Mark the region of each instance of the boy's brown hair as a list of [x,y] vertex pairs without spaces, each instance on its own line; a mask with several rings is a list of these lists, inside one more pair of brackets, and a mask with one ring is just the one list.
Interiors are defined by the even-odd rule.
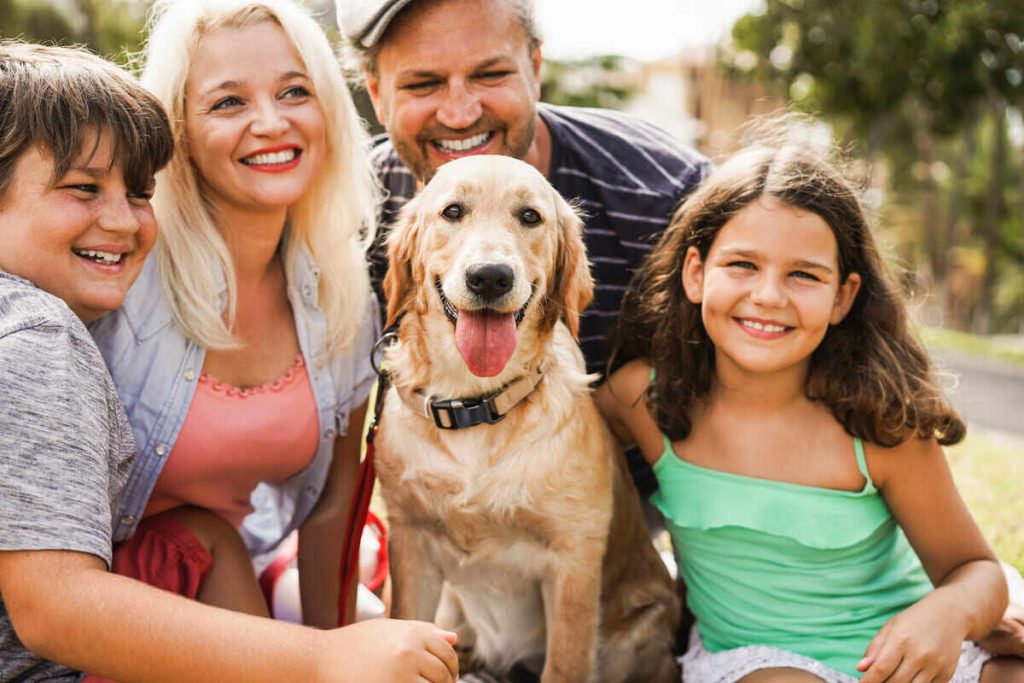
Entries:
[[122,164],[126,183],[131,191],[143,193],[150,188],[153,175],[170,161],[173,145],[168,119],[159,101],[122,69],[80,48],[44,46],[15,41],[0,41],[0,201],[13,181],[15,165],[25,151],[34,146],[47,153],[53,161],[55,182],[66,174],[70,166],[83,151],[83,145],[93,140],[91,133],[108,133],[113,149],[113,160]]

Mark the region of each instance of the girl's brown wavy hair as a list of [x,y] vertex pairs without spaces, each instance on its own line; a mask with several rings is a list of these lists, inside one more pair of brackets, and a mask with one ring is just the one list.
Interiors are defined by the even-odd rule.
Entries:
[[812,211],[830,226],[837,240],[841,282],[857,272],[863,281],[850,312],[840,324],[830,327],[819,347],[813,352],[806,385],[806,396],[823,402],[851,435],[885,446],[893,446],[913,435],[936,439],[943,445],[958,443],[965,436],[965,424],[943,395],[924,347],[910,329],[905,299],[878,251],[856,192],[846,178],[820,155],[804,146],[786,142],[775,145],[760,144],[741,152],[717,169],[680,207],[655,247],[635,274],[623,302],[617,328],[613,334],[614,363],[645,357],[657,371],[656,383],[649,388],[647,398],[660,429],[673,440],[685,438],[692,429],[690,415],[693,404],[710,390],[715,367],[714,347],[703,325],[700,307],[689,302],[683,290],[681,272],[688,247],[695,246],[704,260],[720,228],[741,210],[762,196],[770,196],[800,210]]

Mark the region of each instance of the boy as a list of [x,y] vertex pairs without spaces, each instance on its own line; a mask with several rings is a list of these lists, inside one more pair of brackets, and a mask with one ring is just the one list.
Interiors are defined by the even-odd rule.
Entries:
[[154,174],[171,159],[171,131],[159,103],[118,68],[83,51],[0,41],[0,411],[0,681],[79,681],[81,669],[123,681],[290,681],[427,680],[446,683],[458,674],[451,636],[428,624],[379,620],[336,631],[318,631],[206,606],[109,572],[112,510],[130,469],[135,444],[109,374],[84,325],[120,305],[157,237],[149,199]]

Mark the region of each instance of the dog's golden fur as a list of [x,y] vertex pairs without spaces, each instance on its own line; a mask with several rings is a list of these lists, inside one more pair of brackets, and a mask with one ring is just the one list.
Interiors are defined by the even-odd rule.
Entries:
[[[404,210],[390,239],[390,267],[385,282],[389,324],[400,317],[399,342],[386,353],[394,385],[445,398],[481,396],[541,367],[545,379],[499,423],[448,432],[406,406],[393,387],[387,394],[377,446],[377,466],[389,518],[394,617],[442,621],[459,631],[466,662],[498,670],[547,651],[541,681],[677,681],[679,673],[670,651],[681,610],[669,576],[649,540],[635,491],[616,445],[592,403],[583,360],[575,342],[580,312],[591,299],[593,287],[576,213],[531,165],[505,157],[480,155],[448,163]],[[486,307],[502,311],[526,310],[517,328],[514,354],[498,375],[489,378],[472,375],[456,348],[453,322],[446,317],[437,286],[459,310],[482,307],[466,284],[466,267],[482,263],[501,263],[511,268],[515,281],[507,293]]]

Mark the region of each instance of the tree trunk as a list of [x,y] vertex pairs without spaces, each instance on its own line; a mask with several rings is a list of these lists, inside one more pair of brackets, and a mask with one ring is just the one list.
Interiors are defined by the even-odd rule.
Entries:
[[969,317],[963,306],[957,305],[960,301],[960,297],[954,297],[950,289],[950,249],[957,245],[957,228],[963,216],[966,200],[966,184],[970,174],[970,167],[976,153],[977,130],[982,110],[979,105],[971,108],[964,123],[961,147],[954,161],[946,215],[946,219],[939,246],[939,251],[944,254],[942,270],[936,274],[938,292],[943,306],[945,327],[966,331],[970,325]]
[[982,234],[985,258],[979,303],[975,325],[975,331],[982,334],[991,334],[994,330],[994,304],[997,269],[996,264],[1001,226],[1005,211],[1004,191],[1006,179],[1005,169],[1007,152],[1006,119],[1006,101],[1001,97],[995,96],[989,101],[993,121],[990,157],[991,168],[985,205]]

